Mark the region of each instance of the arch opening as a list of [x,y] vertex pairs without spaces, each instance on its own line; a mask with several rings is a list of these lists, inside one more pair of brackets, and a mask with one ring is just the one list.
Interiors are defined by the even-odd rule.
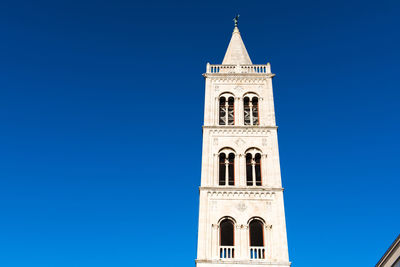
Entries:
[[260,220],[256,219],[254,220],[252,220],[249,225],[250,233],[250,246],[253,247],[264,247],[264,235],[263,224]]
[[234,246],[234,222],[229,219],[224,219],[220,224],[220,245],[223,246]]
[[250,97],[252,96],[247,96],[243,98],[244,108],[244,124],[247,125],[259,125],[259,104],[258,97],[256,96]]
[[219,153],[219,178],[218,182],[220,186],[226,186],[224,185],[234,186],[235,184],[235,155],[232,151],[229,155],[227,151]]
[[234,117],[235,119],[234,112],[234,97],[232,96],[227,95],[226,97],[222,95],[219,99],[219,125],[234,125]]
[[261,164],[261,154],[258,150],[254,149],[250,149],[246,154],[246,185],[249,186],[262,186]]

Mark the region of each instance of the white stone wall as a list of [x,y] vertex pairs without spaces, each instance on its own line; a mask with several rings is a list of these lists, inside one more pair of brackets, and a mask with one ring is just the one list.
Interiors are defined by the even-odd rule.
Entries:
[[[232,265],[246,267],[257,265],[272,266],[290,266],[287,243],[283,196],[280,168],[277,134],[277,129],[275,122],[272,82],[273,73],[246,73],[243,66],[237,66],[232,73],[206,73],[205,111],[203,133],[203,145],[198,238],[198,251],[196,263],[198,267],[214,267],[222,265],[228,266]],[[235,222],[235,259],[219,259],[219,221],[225,217],[231,217]],[[249,220],[255,217],[260,218],[264,223],[264,237],[266,249],[266,259],[251,260],[249,253]],[[235,186],[218,186],[219,151],[225,148],[233,149],[235,156]],[[246,186],[246,169],[245,154],[247,149],[256,148],[261,151],[261,162],[262,186]],[[219,106],[219,96],[226,93],[233,95],[235,100],[235,125],[218,125]],[[259,99],[259,126],[244,125],[244,111],[243,98],[248,94],[256,94]]]

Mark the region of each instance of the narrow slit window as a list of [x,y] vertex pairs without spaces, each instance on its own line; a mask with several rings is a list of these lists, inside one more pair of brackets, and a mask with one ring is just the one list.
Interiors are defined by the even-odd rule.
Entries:
[[252,118],[253,120],[252,125],[259,125],[259,111],[258,98],[256,97],[255,96],[252,100],[252,116],[253,114]]
[[222,152],[219,156],[219,185],[225,185],[226,177],[226,167],[225,163],[226,159],[226,155],[223,153]]
[[256,178],[255,176],[256,180],[256,184],[257,186],[261,186],[262,185],[261,172],[261,156],[258,152],[255,156],[255,166]]
[[219,125],[226,125],[227,123],[226,119],[227,109],[226,101],[225,97],[221,97],[219,103]]
[[228,125],[234,125],[234,98],[232,97],[231,96],[228,100]]
[[244,124],[246,125],[250,125],[251,123],[250,116],[251,118],[250,114],[251,110],[250,112],[250,99],[247,97],[245,97],[244,100]]
[[229,176],[228,175],[229,179],[228,182],[230,186],[233,186],[234,184],[234,163],[235,155],[232,153],[230,153],[229,156],[229,166],[228,170]]
[[251,186],[253,185],[252,172],[252,156],[249,152],[247,155],[246,153],[246,176],[247,186]]

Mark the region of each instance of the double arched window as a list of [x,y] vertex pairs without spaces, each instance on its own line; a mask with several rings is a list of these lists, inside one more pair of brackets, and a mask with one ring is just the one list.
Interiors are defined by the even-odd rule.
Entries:
[[224,94],[220,96],[219,101],[219,125],[234,125],[234,98],[232,95],[228,94]]
[[261,186],[262,184],[261,169],[261,153],[259,150],[255,149],[251,149],[246,152],[246,182],[247,186]]
[[[220,95],[219,100],[219,114],[218,125],[235,125],[235,99],[233,94],[227,92]],[[243,125],[260,125],[259,102],[259,97],[254,93],[247,93],[243,98],[244,118]]]
[[244,97],[243,102],[244,100],[244,124],[247,125],[259,125],[259,110],[258,97],[253,94],[249,94]]
[[[235,158],[236,154],[232,149],[228,148],[224,148],[219,152],[218,157],[218,184],[221,186],[235,186]],[[245,158],[246,186],[262,186],[262,171],[261,173],[262,166],[261,161],[262,155],[260,150],[256,148],[250,148],[245,153]]]
[[219,154],[219,185],[224,186],[226,185],[233,186],[235,185],[235,181],[234,183],[235,177],[234,173],[235,155],[232,149],[223,149]]

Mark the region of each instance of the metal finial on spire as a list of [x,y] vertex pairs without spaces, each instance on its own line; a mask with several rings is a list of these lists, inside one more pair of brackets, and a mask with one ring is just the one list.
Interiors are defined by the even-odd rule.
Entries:
[[234,19],[233,19],[235,27],[239,26],[238,25],[238,20],[240,16],[238,13]]

